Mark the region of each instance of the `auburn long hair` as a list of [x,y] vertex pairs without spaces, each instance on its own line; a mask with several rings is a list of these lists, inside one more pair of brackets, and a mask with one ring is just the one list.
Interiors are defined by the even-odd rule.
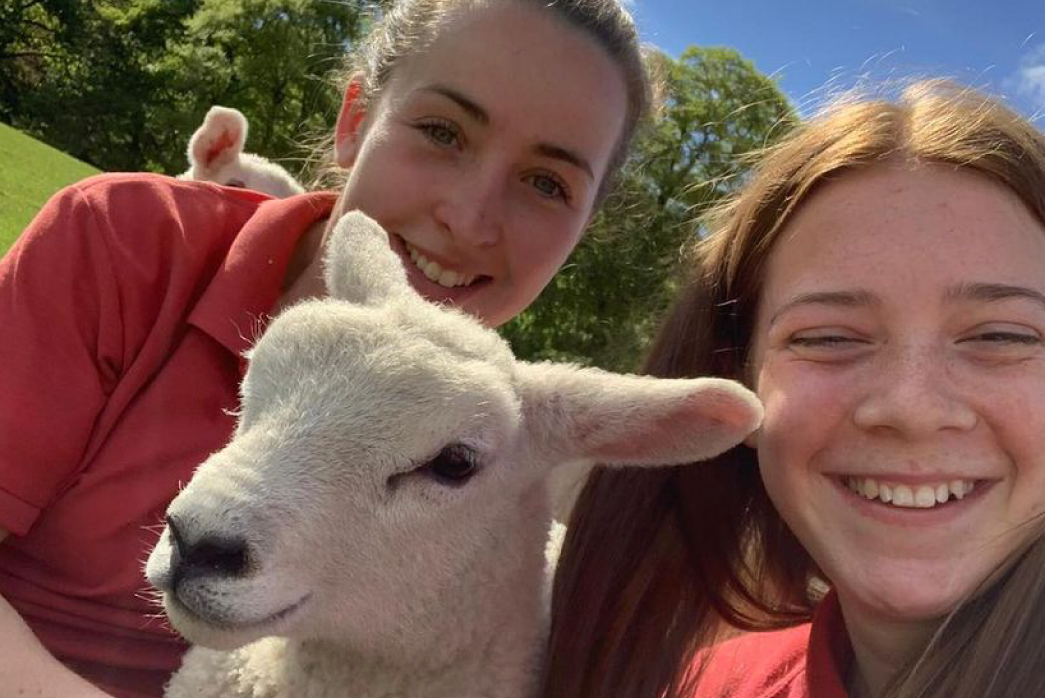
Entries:
[[[571,518],[554,586],[552,627],[542,694],[545,698],[681,698],[691,692],[695,652],[732,633],[780,628],[808,621],[822,588],[817,567],[777,513],[761,484],[755,451],[741,445],[706,463],[656,470],[595,470],[580,497]],[[825,180],[884,161],[941,164],[979,173],[1009,188],[1045,225],[1045,138],[1031,124],[989,97],[940,79],[911,83],[895,100],[854,96],[841,99],[758,157],[748,183],[706,220],[708,235],[688,252],[685,284],[653,347],[645,372],[666,377],[713,375],[749,382],[745,364],[768,254],[799,205]],[[1045,696],[1045,537],[1036,535],[1034,543],[982,593],[956,611],[923,654],[891,683],[889,698]]]

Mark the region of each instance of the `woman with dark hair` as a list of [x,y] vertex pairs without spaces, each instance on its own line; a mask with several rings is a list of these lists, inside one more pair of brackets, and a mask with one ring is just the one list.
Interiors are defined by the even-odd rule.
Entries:
[[561,266],[605,197],[652,97],[634,22],[618,0],[401,0],[390,4],[348,62],[342,106],[329,155],[345,180],[337,190],[273,199],[256,192],[143,174],[107,174],[76,184],[52,198],[0,263],[0,581],[0,695],[156,698],[185,650],[185,643],[159,618],[141,564],[156,541],[167,506],[200,462],[227,442],[234,427],[244,352],[278,310],[305,298],[325,296],[320,250],[342,213],[359,209],[381,223],[414,288],[431,302],[448,303],[496,327],[526,309]]
[[574,509],[557,576],[545,698],[1022,698],[1045,695],[1045,340],[1045,136],[992,99],[943,81],[924,81],[910,86],[897,101],[852,98],[834,105],[761,156],[748,183],[709,220],[709,235],[692,249],[688,280],[654,348],[647,370],[661,376],[715,375],[743,380],[757,391],[767,410],[763,427],[744,444],[710,462],[656,472],[596,471]]

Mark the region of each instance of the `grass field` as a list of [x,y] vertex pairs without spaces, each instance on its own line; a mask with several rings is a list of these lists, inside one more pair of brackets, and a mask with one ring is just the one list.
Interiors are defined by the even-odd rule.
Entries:
[[0,123],[0,257],[4,254],[34,215],[49,197],[64,186],[99,172],[90,166]]

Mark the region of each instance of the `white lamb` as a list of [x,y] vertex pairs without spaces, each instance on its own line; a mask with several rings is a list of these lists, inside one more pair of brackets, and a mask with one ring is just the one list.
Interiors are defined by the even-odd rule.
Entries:
[[600,370],[517,361],[499,335],[462,313],[424,302],[413,291],[381,228],[361,214],[351,213],[339,222],[324,256],[330,299],[305,301],[279,315],[250,352],[237,429],[229,444],[206,461],[168,509],[167,527],[147,562],[147,577],[163,594],[164,607],[175,627],[196,644],[167,688],[166,698],[526,698],[534,694],[547,629],[544,544],[550,523],[545,477],[564,463],[593,460],[624,465],[671,464],[711,457],[742,440],[761,420],[761,406],[737,383],[716,379],[668,380],[606,373]]
[[248,130],[248,120],[239,110],[214,105],[206,115],[203,123],[191,137],[188,148],[189,170],[179,176],[180,179],[205,181],[263,192],[278,198],[284,198],[304,192],[304,188],[281,166],[255,154],[243,152]]

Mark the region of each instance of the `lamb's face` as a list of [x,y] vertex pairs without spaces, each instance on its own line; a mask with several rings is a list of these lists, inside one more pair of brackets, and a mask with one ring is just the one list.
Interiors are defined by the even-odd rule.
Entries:
[[754,395],[734,382],[714,379],[670,380],[617,375],[569,366],[516,363],[503,340],[473,319],[423,302],[414,292],[383,231],[362,213],[341,216],[326,244],[324,278],[334,300],[308,302],[290,309],[276,320],[255,347],[243,389],[242,413],[232,442],[205,462],[168,510],[169,525],[149,559],[146,575],[162,591],[169,618],[192,641],[214,647],[233,647],[269,634],[333,639],[346,647],[424,662],[452,636],[469,647],[477,639],[461,627],[464,616],[505,628],[538,617],[542,546],[548,522],[541,479],[562,463],[581,460],[630,465],[679,464],[710,457],[736,444],[760,423],[762,411]]
[[304,189],[283,167],[260,156],[243,152],[249,126],[246,117],[236,109],[215,105],[208,112],[203,123],[191,137],[188,150],[189,169],[178,178],[206,181],[263,192],[279,198],[283,198],[302,193]]
[[264,158],[250,153],[240,153],[235,159],[213,172],[200,173],[196,178],[215,182],[222,185],[248,189],[265,193],[278,198],[284,198],[303,193],[304,189],[283,167]]
[[394,643],[405,634],[417,631],[433,607],[445,604],[473,570],[475,557],[498,543],[498,521],[516,492],[520,498],[527,478],[507,477],[520,417],[509,351],[492,332],[478,332],[463,318],[434,309],[421,331],[408,330],[415,307],[376,311],[335,301],[315,301],[292,308],[274,322],[252,352],[237,431],[229,445],[206,461],[168,510],[169,524],[147,565],[148,579],[164,593],[164,605],[175,626],[192,641],[216,647],[236,646],[265,635],[336,638],[343,642]]

